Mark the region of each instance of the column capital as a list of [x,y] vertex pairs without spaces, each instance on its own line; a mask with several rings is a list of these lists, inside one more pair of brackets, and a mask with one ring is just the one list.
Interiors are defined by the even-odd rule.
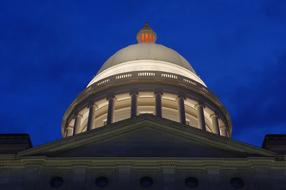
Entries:
[[130,89],[129,95],[138,95],[138,90],[136,89],[132,89],[131,91]]
[[225,130],[228,128],[224,125],[221,125],[221,128]]
[[79,113],[81,110],[77,108],[76,108],[73,110],[72,117],[76,117]]
[[106,96],[106,100],[114,99],[115,97],[115,95],[113,94],[109,94]]
[[163,93],[164,92],[160,89],[155,89],[154,92],[154,94],[158,95],[162,95]]
[[181,98],[186,99],[186,97],[184,93],[178,93],[178,98]]
[[195,103],[195,105],[196,110],[199,106],[200,107],[204,108],[205,106],[205,105],[202,101],[198,101],[196,105]]
[[97,108],[98,107],[96,103],[94,102],[96,101],[89,101],[88,104],[89,109],[90,107],[94,107]]
[[83,117],[83,114],[80,113],[80,111],[75,111],[74,115],[75,119],[77,117]]
[[210,114],[210,118],[218,118],[219,116],[217,112],[213,112],[215,113]]

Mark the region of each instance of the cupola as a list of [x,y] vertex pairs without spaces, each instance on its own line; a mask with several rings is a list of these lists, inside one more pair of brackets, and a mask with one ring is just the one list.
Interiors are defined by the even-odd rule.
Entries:
[[137,39],[138,43],[155,43],[157,38],[156,34],[149,25],[147,22],[142,29],[137,33]]

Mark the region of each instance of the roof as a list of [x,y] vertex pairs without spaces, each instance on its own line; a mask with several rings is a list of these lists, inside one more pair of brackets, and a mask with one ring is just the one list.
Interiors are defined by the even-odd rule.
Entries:
[[30,138],[28,134],[0,134],[0,154],[13,154],[18,152],[24,150],[28,149],[32,147],[32,144]]
[[286,154],[286,134],[269,134],[265,136],[262,146],[265,149],[281,154]]
[[188,157],[227,158],[258,157],[262,156],[267,157],[274,157],[276,154],[270,151],[231,140],[231,139],[206,132],[204,132],[199,129],[188,127],[176,122],[146,114],[143,114],[131,119],[124,120],[107,126],[95,129],[69,137],[47,144],[32,148],[18,153],[18,156],[23,156],[44,155],[50,157],[143,157]]

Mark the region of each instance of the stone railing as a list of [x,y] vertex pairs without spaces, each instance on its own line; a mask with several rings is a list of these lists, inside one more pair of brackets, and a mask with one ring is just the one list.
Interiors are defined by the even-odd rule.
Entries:
[[189,78],[179,75],[171,73],[154,71],[137,71],[135,72],[129,72],[111,76],[109,77],[96,82],[91,85],[90,88],[96,88],[105,86],[110,84],[115,83],[118,81],[131,80],[140,80],[144,79],[144,80],[167,81],[179,82],[184,84],[188,86],[196,87],[204,93],[208,92],[207,88],[201,84]]

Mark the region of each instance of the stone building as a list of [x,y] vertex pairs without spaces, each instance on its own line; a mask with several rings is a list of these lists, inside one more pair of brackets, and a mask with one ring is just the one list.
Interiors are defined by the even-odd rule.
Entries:
[[159,189],[165,190],[182,189],[286,189],[286,135],[267,135],[261,148],[248,145],[231,139],[232,131],[231,121],[227,110],[214,94],[210,91],[191,66],[178,52],[156,43],[156,33],[146,24],[137,34],[138,43],[121,49],[108,59],[88,85],[72,103],[64,114],[61,130],[63,139],[33,148],[29,136],[25,134],[0,134],[0,189],[25,189],[29,190],[38,189]]

